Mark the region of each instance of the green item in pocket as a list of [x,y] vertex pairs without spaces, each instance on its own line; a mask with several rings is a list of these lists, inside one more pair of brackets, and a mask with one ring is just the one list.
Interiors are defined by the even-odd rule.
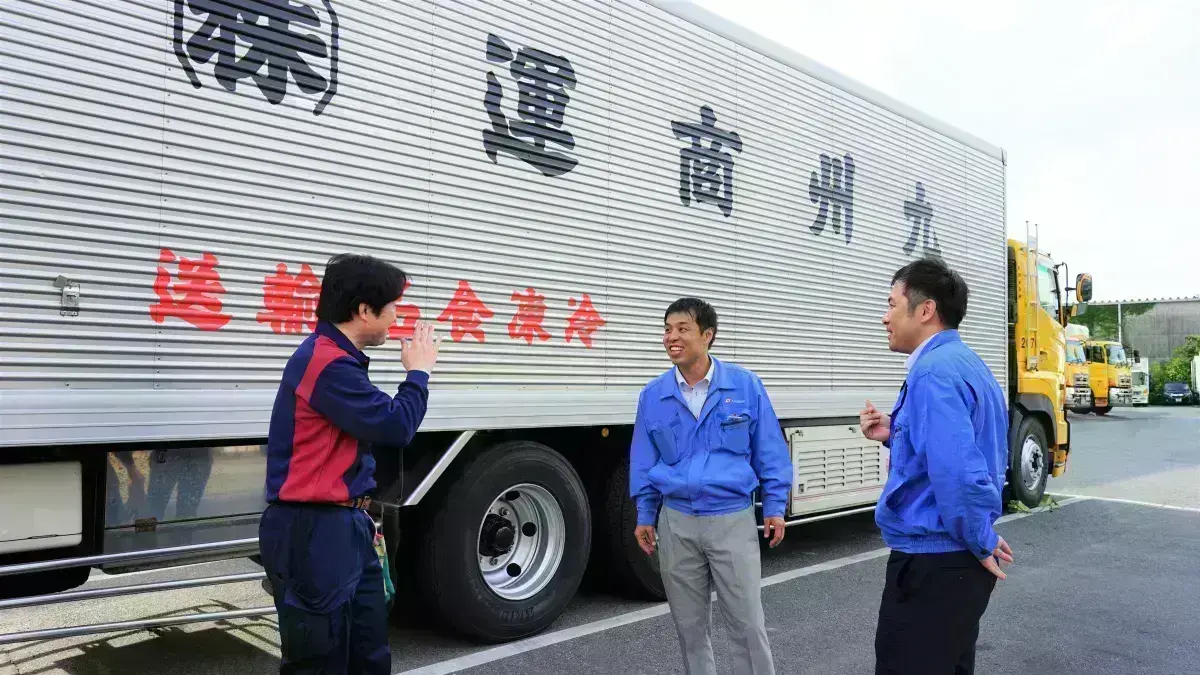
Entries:
[[377,525],[374,541],[374,548],[380,562],[382,568],[385,597],[385,603],[390,607],[395,594],[395,588],[391,577],[390,568],[385,538]]

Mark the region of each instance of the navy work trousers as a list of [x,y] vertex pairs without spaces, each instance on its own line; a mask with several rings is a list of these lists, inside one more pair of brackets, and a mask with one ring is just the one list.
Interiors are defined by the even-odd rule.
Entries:
[[268,505],[260,522],[259,540],[262,563],[274,590],[282,648],[281,675],[390,675],[391,661],[387,632],[387,610],[380,562],[373,547],[375,527],[368,513],[348,507],[288,503]]

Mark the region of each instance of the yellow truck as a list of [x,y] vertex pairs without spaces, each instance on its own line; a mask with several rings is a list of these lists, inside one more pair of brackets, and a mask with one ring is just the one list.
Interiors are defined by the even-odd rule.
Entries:
[[[1036,505],[1045,493],[1047,477],[1065,473],[1070,443],[1070,424],[1065,415],[1068,402],[1066,373],[1068,360],[1066,324],[1091,298],[1091,276],[1082,273],[1075,279],[1075,288],[1063,288],[1059,280],[1058,265],[1046,254],[1037,251],[1035,240],[1026,245],[1010,238],[1008,242],[1009,276],[1009,351],[1008,384],[1010,399],[1009,447],[1010,470],[1008,484],[1013,497],[1028,505]],[[1071,305],[1066,293],[1075,293],[1075,305]]]
[[1115,406],[1132,406],[1132,374],[1131,365],[1124,347],[1118,342],[1106,340],[1090,340],[1085,343],[1085,353],[1087,358],[1093,398],[1091,411],[1098,415],[1105,415]]
[[1084,346],[1088,338],[1088,327],[1076,324],[1067,324],[1065,328],[1066,336],[1066,367],[1065,372],[1066,408],[1078,414],[1086,414],[1091,412],[1093,399],[1090,381],[1090,374]]

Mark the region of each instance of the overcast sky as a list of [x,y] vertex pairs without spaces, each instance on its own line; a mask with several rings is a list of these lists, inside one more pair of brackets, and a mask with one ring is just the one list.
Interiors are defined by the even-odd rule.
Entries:
[[1192,201],[1200,198],[1200,3],[1195,0],[995,0],[991,2],[942,0],[841,0],[695,0],[708,9],[948,123],[1006,149],[1009,234],[1023,240],[1026,219],[1040,224],[1040,247],[1070,265],[1071,274],[1087,271],[1095,275],[1095,300],[1200,295],[1200,218]]

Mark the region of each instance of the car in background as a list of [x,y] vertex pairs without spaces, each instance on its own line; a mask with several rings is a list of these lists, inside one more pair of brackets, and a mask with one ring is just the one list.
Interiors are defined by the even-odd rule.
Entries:
[[1185,405],[1194,403],[1196,396],[1187,383],[1177,382],[1171,382],[1164,385],[1163,395],[1165,403],[1170,404],[1183,404]]

